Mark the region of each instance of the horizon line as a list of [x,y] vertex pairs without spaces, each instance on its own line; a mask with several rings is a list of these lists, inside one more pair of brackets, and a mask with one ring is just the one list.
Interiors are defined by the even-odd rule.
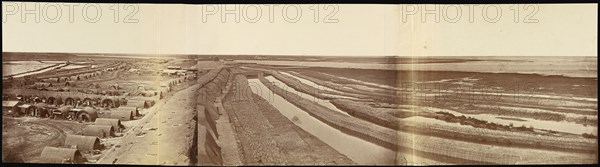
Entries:
[[304,56],[309,57],[597,57],[597,55],[580,56],[560,55],[420,55],[416,56],[402,55],[317,55],[287,54],[195,54],[191,53],[185,54],[175,53],[165,54],[137,53],[97,53],[75,52],[31,52],[9,51],[4,51],[1,53],[34,53],[41,54],[45,53],[52,54],[82,54],[74,56],[83,56],[87,55],[94,56],[100,56],[106,54],[111,54],[115,56],[124,55],[128,55],[144,57],[153,56],[151,57],[164,55],[167,56],[283,56],[300,57]]

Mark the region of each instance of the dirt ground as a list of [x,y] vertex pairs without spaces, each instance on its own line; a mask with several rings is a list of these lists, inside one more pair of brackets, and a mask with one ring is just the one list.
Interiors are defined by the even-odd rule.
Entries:
[[84,128],[85,124],[70,121],[60,120],[54,120],[39,118],[25,117],[15,118],[3,116],[2,121],[3,121],[2,136],[2,146],[10,149],[17,156],[22,157],[25,162],[32,163],[36,163],[41,152],[45,146],[61,146],[67,135],[74,134],[80,134]]
[[[334,126],[369,142],[397,150],[404,163],[445,164],[466,164],[493,163],[510,164],[526,162],[537,163],[597,163],[597,143],[588,138],[597,139],[597,134],[575,133],[566,135],[562,132],[515,131],[518,127],[502,129],[486,121],[470,118],[468,114],[489,114],[509,120],[525,121],[529,118],[538,120],[563,121],[597,127],[597,85],[597,79],[517,74],[496,74],[465,72],[422,72],[329,68],[301,68],[249,65],[251,67],[268,69],[313,78],[308,80],[331,89],[324,94],[353,97],[358,100],[332,100],[340,110],[351,114],[347,117],[322,105],[295,95],[293,91],[304,90],[306,94],[320,88],[314,87],[286,75],[271,75],[291,88],[272,90],[286,100],[330,126]],[[238,70],[237,78],[226,83],[221,78],[214,81],[217,86],[228,85],[215,103],[221,116],[216,125],[219,136],[217,143],[220,147],[224,165],[342,165],[357,164],[315,136],[294,124],[296,117],[288,119],[280,113],[286,108],[277,108],[256,94],[240,92],[251,90],[245,77]],[[195,81],[189,81],[177,86],[153,107],[143,111],[144,117],[122,123],[127,127],[123,136],[101,140],[108,148],[95,156],[90,163],[109,164],[176,165],[196,165],[196,122],[197,91],[200,85]],[[19,157],[30,163],[35,163],[45,146],[61,146],[68,134],[80,134],[87,124],[60,120],[55,120],[27,117],[17,118],[3,117],[3,149],[8,148]],[[172,65],[188,68],[195,65],[200,69],[205,69],[224,66],[219,62],[197,62],[190,60],[175,60],[164,64],[148,66],[144,64],[134,63],[141,72],[117,70],[92,79],[77,82],[77,88],[87,88],[91,83],[96,83],[104,88],[117,83],[126,90],[168,79],[157,70]],[[494,90],[511,93],[511,82],[533,82],[540,88],[525,99],[502,95],[491,101],[467,98],[484,92],[461,92],[462,88],[470,86],[481,86],[490,82],[500,82]],[[435,94],[423,88],[414,88],[415,93],[402,89],[398,80],[414,77],[412,81],[426,85],[463,85],[451,93]],[[417,94],[436,95],[434,99],[409,99],[411,104],[394,98]],[[416,112],[431,114],[400,117],[383,112],[391,111],[410,113]],[[440,113],[449,114],[450,109],[460,114],[449,116]],[[529,126],[544,130],[544,126]],[[415,116],[422,119],[408,119]],[[596,98],[590,101],[584,98]],[[251,95],[241,97],[235,95]]]
[[160,103],[155,106],[156,110],[152,111],[141,120],[141,124],[119,142],[115,148],[97,162],[100,164],[135,164],[158,165],[187,165],[191,162],[188,153],[191,146],[189,142],[193,136],[193,128],[196,123],[192,120],[194,111],[195,104],[191,98],[198,86],[192,86],[176,93],[164,103]]
[[[239,86],[233,86],[233,89],[225,99],[223,104],[230,117],[240,143],[242,155],[242,160],[245,165],[283,165],[287,164],[304,165],[325,165],[354,164],[356,163],[335,150],[314,136],[303,130],[286,118],[265,100],[257,95],[251,96],[244,96],[244,93],[236,92],[241,90]],[[248,86],[245,78],[237,78],[235,82],[244,86]]]

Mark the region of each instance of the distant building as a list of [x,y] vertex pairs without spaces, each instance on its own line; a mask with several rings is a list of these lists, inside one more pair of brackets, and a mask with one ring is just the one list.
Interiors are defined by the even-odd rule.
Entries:
[[11,115],[15,112],[18,112],[15,110],[18,110],[17,106],[22,104],[21,103],[20,101],[2,101],[2,110],[3,115]]

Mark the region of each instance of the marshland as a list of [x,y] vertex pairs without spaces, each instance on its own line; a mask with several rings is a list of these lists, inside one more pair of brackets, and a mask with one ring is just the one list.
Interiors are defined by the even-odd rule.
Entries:
[[[427,57],[420,58],[394,57],[257,56],[165,55],[127,55],[35,53],[3,53],[3,162],[52,163],[142,164],[165,165],[409,165],[432,164],[536,164],[597,163],[597,57]],[[70,135],[98,137],[101,148],[89,150],[87,146],[67,143],[66,138]],[[102,119],[115,119],[114,133],[86,133],[87,126],[103,125]],[[44,149],[65,149],[63,157],[44,157]]]

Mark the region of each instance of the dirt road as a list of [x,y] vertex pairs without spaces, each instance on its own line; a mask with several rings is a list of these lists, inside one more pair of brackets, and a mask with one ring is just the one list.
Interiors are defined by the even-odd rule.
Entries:
[[135,164],[158,165],[189,165],[192,160],[189,156],[194,133],[194,128],[196,123],[193,119],[195,113],[195,103],[192,98],[198,86],[194,85],[176,93],[164,103],[159,103],[156,110],[150,112],[146,117],[142,119],[139,127],[134,129],[129,135],[124,137],[114,150],[110,152],[96,163],[102,164]]
[[10,149],[17,156],[22,157],[25,162],[32,163],[36,163],[41,153],[42,149],[46,146],[61,146],[67,135],[74,134],[80,134],[85,124],[70,121],[60,120],[55,120],[27,117],[15,118],[7,117],[3,117],[2,146]]

